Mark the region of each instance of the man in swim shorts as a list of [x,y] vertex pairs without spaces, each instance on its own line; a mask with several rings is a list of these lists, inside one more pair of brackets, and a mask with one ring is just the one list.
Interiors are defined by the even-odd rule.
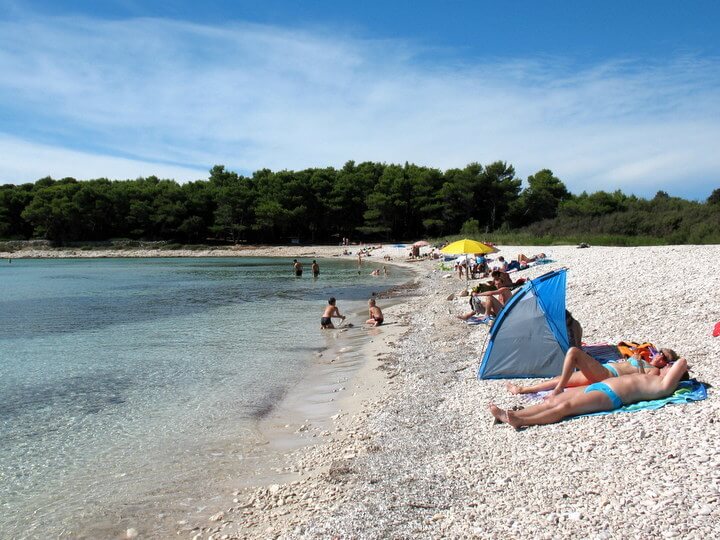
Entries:
[[314,278],[317,278],[319,275],[320,270],[319,267],[318,262],[317,264],[316,260],[313,260],[311,267],[312,273]]
[[346,316],[341,315],[338,308],[336,306],[336,299],[332,296],[328,301],[328,303],[321,318],[321,329],[333,329],[335,328],[332,322],[332,318],[339,318],[344,321]]
[[572,416],[613,410],[625,405],[643,401],[665,398],[673,394],[681,380],[687,378],[687,361],[681,357],[672,367],[655,377],[638,374],[627,375],[609,379],[605,381],[569,390],[561,394],[553,396],[539,404],[518,411],[504,410],[491,403],[489,407],[491,413],[498,421],[510,424],[517,429],[526,426],[551,424]]
[[581,386],[603,381],[609,378],[638,373],[652,375],[658,375],[667,364],[677,359],[677,354],[673,350],[665,348],[647,363],[640,359],[632,358],[626,361],[616,361],[603,364],[578,347],[571,347],[566,354],[561,375],[539,384],[523,387],[508,382],[507,389],[513,394],[524,394],[552,390],[553,396],[562,393],[565,388]]
[[296,277],[300,277],[302,276],[303,266],[301,262],[300,263],[297,259],[293,259],[293,269]]
[[370,318],[365,323],[374,326],[380,326],[384,321],[384,317],[380,308],[376,306],[376,301],[372,298],[368,301],[369,309],[369,314]]

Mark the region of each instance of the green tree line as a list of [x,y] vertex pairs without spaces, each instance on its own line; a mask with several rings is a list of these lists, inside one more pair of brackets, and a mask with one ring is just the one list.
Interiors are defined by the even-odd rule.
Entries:
[[208,179],[179,184],[173,180],[151,177],[122,181],[43,178],[34,183],[0,186],[0,239],[47,239],[57,244],[122,238],[192,243],[220,242],[285,243],[293,237],[305,242],[338,242],[340,238],[382,240],[448,236],[460,233],[477,234],[520,232],[531,235],[560,237],[579,234],[653,237],[675,243],[720,243],[720,189],[716,189],[706,202],[689,201],[659,192],[651,201],[618,192],[573,195],[548,168],[528,177],[524,186],[511,165],[500,161],[484,166],[474,162],[461,169],[442,170],[410,164],[405,165],[350,161],[341,168],[315,168],[298,171],[259,170],[245,177],[218,165],[212,168]]

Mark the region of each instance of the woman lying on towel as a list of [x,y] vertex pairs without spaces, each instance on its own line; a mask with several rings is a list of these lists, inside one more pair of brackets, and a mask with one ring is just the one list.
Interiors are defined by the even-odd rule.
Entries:
[[501,422],[508,423],[517,429],[524,426],[551,424],[572,416],[614,410],[626,405],[642,401],[661,399],[673,394],[681,380],[687,377],[687,361],[682,357],[668,369],[663,369],[658,376],[648,376],[637,373],[609,379],[586,386],[575,388],[561,394],[553,396],[539,404],[518,411],[504,410],[491,403],[489,407],[492,415]]
[[536,254],[529,257],[521,253],[519,254],[517,259],[520,265],[526,266],[533,262],[540,260],[546,259],[546,254],[541,252],[541,253]]
[[581,386],[598,382],[611,378],[632,374],[641,374],[658,375],[671,362],[675,361],[679,356],[671,349],[663,348],[648,362],[638,358],[631,358],[625,361],[616,361],[602,364],[578,347],[571,347],[566,354],[561,375],[545,382],[530,386],[522,387],[508,382],[507,389],[513,394],[524,394],[552,390],[552,395],[561,394],[565,388]]

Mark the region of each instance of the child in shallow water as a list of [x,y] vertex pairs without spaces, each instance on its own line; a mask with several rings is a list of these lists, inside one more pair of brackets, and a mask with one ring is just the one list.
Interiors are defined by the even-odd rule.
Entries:
[[375,299],[371,299],[368,301],[369,309],[369,314],[370,318],[365,323],[373,326],[377,326],[381,325],[384,321],[384,317],[381,308],[377,307]]
[[328,301],[328,305],[325,309],[320,321],[321,325],[321,329],[333,329],[335,328],[332,322],[332,318],[339,318],[344,321],[346,317],[340,314],[339,310],[336,305],[336,299],[332,296]]

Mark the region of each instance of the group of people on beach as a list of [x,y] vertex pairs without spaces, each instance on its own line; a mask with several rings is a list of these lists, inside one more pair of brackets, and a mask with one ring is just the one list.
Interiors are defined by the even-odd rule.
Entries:
[[542,252],[531,256],[528,256],[522,253],[518,254],[517,258],[508,262],[504,256],[500,256],[496,259],[490,259],[481,254],[476,254],[472,257],[460,258],[456,260],[454,268],[458,275],[459,279],[464,279],[467,272],[467,278],[486,277],[493,271],[507,272],[526,269],[533,263],[545,260],[547,258],[546,254]]
[[[664,348],[658,350],[648,347],[634,351],[625,359],[603,364],[581,349],[582,328],[570,313],[566,311],[566,322],[571,346],[565,357],[561,374],[551,380],[529,386],[519,386],[508,382],[507,387],[512,394],[525,394],[549,391],[549,396],[538,404],[516,410],[503,410],[491,402],[489,409],[496,422],[509,424],[516,428],[527,426],[554,423],[568,417],[590,413],[615,410],[625,405],[641,401],[665,398],[674,393],[680,381],[689,378],[686,360],[681,358],[671,349]],[[542,253],[528,257],[522,253],[509,264],[500,256],[491,272],[491,281],[479,283],[470,293],[471,311],[457,316],[463,320],[484,315],[490,323],[503,309],[512,296],[515,288],[524,283],[524,278],[513,282],[508,273],[513,269],[522,269],[531,263],[545,259],[546,255]]]
[[[340,313],[339,309],[336,304],[336,298],[331,296],[321,318],[320,324],[321,329],[336,329],[331,319],[338,318],[344,322],[346,317]],[[382,325],[384,321],[384,316],[381,309],[378,307],[375,298],[368,299],[369,315],[369,319],[365,321],[365,324],[374,327]]]

